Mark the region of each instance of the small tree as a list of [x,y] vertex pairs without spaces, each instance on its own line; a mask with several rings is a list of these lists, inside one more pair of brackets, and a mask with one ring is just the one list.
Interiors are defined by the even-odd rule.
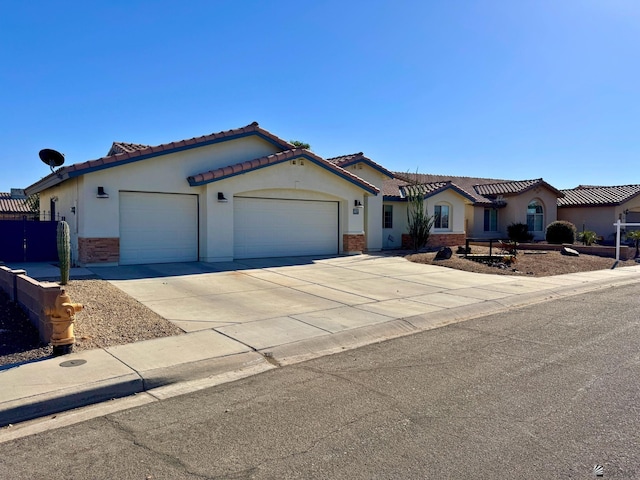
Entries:
[[429,216],[425,208],[424,195],[420,186],[415,183],[404,187],[406,194],[407,202],[407,215],[408,233],[411,239],[411,245],[415,253],[427,244],[434,221],[434,216]]
[[290,140],[289,144],[290,143],[296,147],[296,148],[300,148],[310,150],[311,146],[308,143],[296,140]]
[[629,232],[626,234],[626,238],[630,240],[634,241],[636,250],[634,258],[636,258],[640,257],[640,230],[636,230]]

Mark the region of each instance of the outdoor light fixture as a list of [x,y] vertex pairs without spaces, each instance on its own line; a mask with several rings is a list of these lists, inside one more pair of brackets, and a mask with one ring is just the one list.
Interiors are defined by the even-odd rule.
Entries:
[[217,194],[217,198],[218,202],[223,203],[229,202],[228,201],[225,197],[223,192],[218,192]]
[[355,207],[360,208],[364,208],[362,204],[359,199],[358,201],[356,198],[355,203]]
[[109,198],[109,196],[105,191],[103,186],[98,186],[97,189],[97,198]]

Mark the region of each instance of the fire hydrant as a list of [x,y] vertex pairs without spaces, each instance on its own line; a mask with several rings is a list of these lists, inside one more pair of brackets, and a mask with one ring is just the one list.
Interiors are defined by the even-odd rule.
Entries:
[[56,299],[54,308],[46,308],[45,313],[49,318],[52,328],[51,340],[50,341],[53,347],[53,355],[57,356],[70,353],[75,342],[74,330],[75,314],[83,309],[83,305],[78,303],[72,303],[69,297],[63,288]]

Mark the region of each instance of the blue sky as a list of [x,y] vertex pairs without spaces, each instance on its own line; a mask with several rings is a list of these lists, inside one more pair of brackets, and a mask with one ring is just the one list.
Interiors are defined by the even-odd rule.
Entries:
[[65,153],[67,165],[105,156],[113,141],[159,144],[239,127],[254,121],[281,138],[307,141],[315,153],[327,157],[361,151],[390,170],[509,179],[542,178],[558,188],[571,188],[581,184],[616,185],[640,183],[638,167],[640,128],[640,3],[635,0],[531,0],[313,1],[107,1],[35,1],[4,3],[0,20],[0,144],[0,191],[29,186],[50,172],[38,159],[39,149],[52,148]]

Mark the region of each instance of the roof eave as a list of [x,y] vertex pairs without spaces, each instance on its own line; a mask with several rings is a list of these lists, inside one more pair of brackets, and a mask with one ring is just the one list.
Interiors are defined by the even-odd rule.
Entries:
[[297,155],[280,159],[263,165],[257,166],[248,170],[242,170],[215,178],[199,180],[195,178],[202,174],[191,176],[186,179],[192,187],[200,186],[226,179],[239,175],[257,171],[263,168],[279,164],[299,158],[303,158],[339,176],[360,188],[373,195],[377,195],[381,191],[376,187],[359,181],[355,178],[348,171],[341,172],[342,168],[334,165],[335,169],[328,166],[326,161],[316,158],[312,154],[302,153]]

